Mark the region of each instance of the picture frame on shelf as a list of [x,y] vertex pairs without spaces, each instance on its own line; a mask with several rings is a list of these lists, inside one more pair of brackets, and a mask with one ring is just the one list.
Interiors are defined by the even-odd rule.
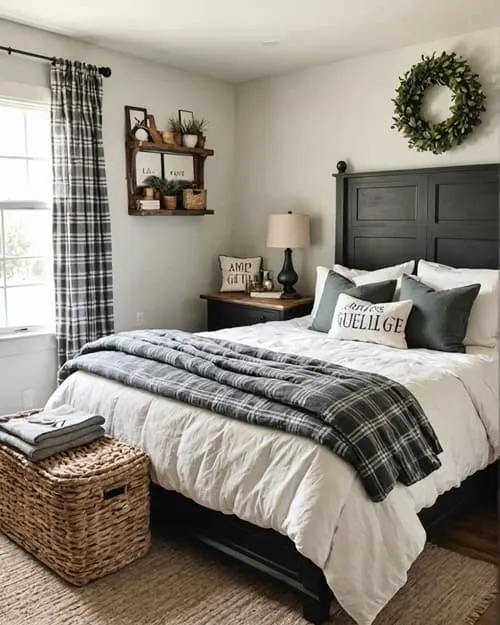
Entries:
[[194,165],[192,155],[163,154],[163,166],[165,178],[169,180],[181,180],[194,181]]
[[163,164],[162,155],[158,153],[138,152],[136,156],[136,183],[137,187],[143,186],[145,185],[144,181],[149,176],[157,176],[162,178],[164,177],[163,170]]
[[184,126],[194,121],[194,111],[184,110],[180,109],[182,110],[178,110],[178,114],[179,122]]
[[[124,108],[125,110],[125,115],[127,135],[131,137],[133,128],[139,124],[147,128],[147,119],[148,113],[146,108],[126,105]],[[139,140],[148,141],[148,136],[145,131],[138,130],[136,135],[133,137]],[[144,136],[138,136],[140,132],[144,132]]]

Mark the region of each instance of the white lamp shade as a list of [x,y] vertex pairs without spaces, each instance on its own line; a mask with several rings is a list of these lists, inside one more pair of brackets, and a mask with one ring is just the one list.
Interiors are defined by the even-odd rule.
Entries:
[[272,248],[300,248],[309,246],[310,242],[309,223],[309,217],[306,215],[291,213],[284,213],[280,214],[273,214],[269,215],[268,223],[267,242],[267,247]]

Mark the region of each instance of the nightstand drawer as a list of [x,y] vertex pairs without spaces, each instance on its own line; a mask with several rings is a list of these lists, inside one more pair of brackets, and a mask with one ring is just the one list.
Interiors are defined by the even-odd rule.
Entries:
[[249,325],[271,321],[278,321],[281,317],[279,311],[253,307],[250,307],[211,301],[208,306],[208,329],[212,330]]
[[262,323],[270,321],[283,321],[310,314],[314,298],[307,296],[289,300],[256,298],[243,293],[213,293],[199,296],[207,301],[207,329],[211,331],[222,329]]

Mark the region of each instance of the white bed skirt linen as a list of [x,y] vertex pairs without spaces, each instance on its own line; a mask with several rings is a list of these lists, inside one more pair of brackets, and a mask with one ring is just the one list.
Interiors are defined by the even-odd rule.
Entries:
[[153,481],[167,489],[175,490],[203,505],[284,534],[294,542],[299,552],[320,566],[339,603],[361,625],[369,625],[383,607],[406,582],[407,571],[425,545],[425,533],[416,513],[434,503],[438,495],[460,484],[468,476],[481,469],[499,455],[498,398],[498,361],[494,350],[480,349],[468,354],[447,354],[425,350],[398,350],[373,344],[339,341],[307,329],[309,318],[284,322],[277,322],[216,332],[214,336],[271,349],[310,356],[356,368],[380,373],[401,382],[416,396],[435,429],[444,450],[440,469],[410,488],[398,485],[382,503],[370,502],[352,468],[331,452],[309,440],[255,425],[250,425],[86,373],[76,372],[59,387],[47,403],[50,408],[63,403],[104,415],[108,433],[143,447],[151,459]]

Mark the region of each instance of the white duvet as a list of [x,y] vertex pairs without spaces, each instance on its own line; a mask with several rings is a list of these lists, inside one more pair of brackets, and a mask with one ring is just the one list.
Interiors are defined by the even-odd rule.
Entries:
[[219,331],[211,334],[225,339],[286,352],[311,356],[355,368],[380,373],[404,384],[417,398],[434,428],[444,449],[441,468],[412,487],[397,486],[382,504],[370,502],[352,468],[325,448],[305,439],[254,425],[250,425],[85,373],[75,373],[58,388],[47,404],[52,407],[65,403],[106,416],[107,432],[141,446],[151,458],[153,481],[168,489],[173,489],[207,507],[235,515],[254,524],[273,529],[291,538],[298,550],[321,568],[340,605],[361,625],[369,625],[406,580],[407,571],[425,545],[425,533],[416,512],[434,503],[438,495],[460,484],[465,478],[490,463],[499,453],[498,394],[498,361],[495,349],[472,349],[470,354],[448,354],[423,350],[401,350],[370,344],[337,340],[307,329],[310,317],[287,322],[276,322]]

